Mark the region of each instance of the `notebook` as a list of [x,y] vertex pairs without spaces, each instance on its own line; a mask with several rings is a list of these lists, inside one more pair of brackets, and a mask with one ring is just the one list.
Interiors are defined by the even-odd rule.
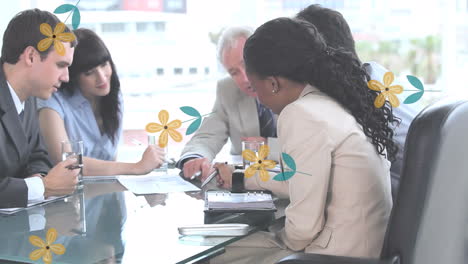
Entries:
[[276,207],[273,201],[273,197],[270,193],[263,191],[252,191],[240,193],[232,193],[227,191],[209,190],[205,193],[205,212],[218,212],[225,211],[234,212],[257,211],[276,211]]

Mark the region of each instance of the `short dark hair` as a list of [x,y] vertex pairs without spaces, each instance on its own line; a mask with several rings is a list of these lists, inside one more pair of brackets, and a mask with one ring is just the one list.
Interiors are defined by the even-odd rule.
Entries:
[[335,10],[323,7],[317,4],[313,4],[299,12],[296,16],[296,18],[304,20],[314,25],[325,40],[328,46],[335,48],[341,47],[358,58],[355,48],[355,43],[349,26],[342,14]]
[[69,95],[72,95],[76,89],[80,89],[79,84],[79,78],[80,74],[88,71],[95,67],[103,64],[109,61],[112,71],[110,82],[110,91],[108,95],[102,97],[98,112],[99,111],[103,121],[103,132],[108,135],[108,136],[115,145],[119,135],[116,134],[119,128],[121,121],[120,88],[120,83],[115,66],[109,51],[99,36],[91,30],[85,28],[81,28],[73,31],[79,43],[74,52],[73,64],[69,68],[69,83],[62,83],[61,88],[58,92],[65,92]]
[[[54,29],[57,24],[61,22],[55,15],[47,11],[43,11],[38,9],[30,9],[28,10],[22,11],[15,15],[9,23],[3,35],[3,43],[0,61],[1,64],[5,63],[16,64],[18,61],[20,56],[28,46],[33,46],[37,51],[37,45],[42,39],[47,38],[40,31],[40,25],[43,23],[47,23]],[[44,51],[38,51],[42,59],[46,58],[48,54],[54,48],[49,48]],[[77,43],[76,39],[71,42],[71,47],[75,47]],[[70,30],[67,26],[63,32],[70,32]]]

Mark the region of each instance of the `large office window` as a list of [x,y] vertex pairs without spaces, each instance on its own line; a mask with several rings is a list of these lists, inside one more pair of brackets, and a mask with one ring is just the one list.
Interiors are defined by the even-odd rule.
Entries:
[[[293,16],[300,10],[310,4],[315,3],[341,12],[349,24],[356,42],[356,49],[362,61],[376,61],[395,74],[399,82],[408,87],[407,75],[414,75],[421,79],[428,91],[420,101],[418,106],[423,106],[445,96],[467,97],[468,91],[464,85],[468,80],[468,0],[433,0],[429,1],[385,0],[308,0],[99,0],[81,0],[78,6],[81,12],[81,27],[87,27],[97,32],[105,42],[111,52],[121,80],[121,88],[125,104],[124,131],[142,131],[148,122],[157,121],[157,113],[162,109],[168,110],[173,118],[187,118],[178,108],[182,106],[192,106],[204,115],[211,111],[215,97],[216,81],[227,74],[217,59],[215,43],[222,29],[231,25],[247,25],[254,28],[270,19],[282,16]],[[0,29],[2,34],[12,16],[25,8],[38,8],[52,11],[59,5],[64,3],[77,4],[75,0],[56,1],[46,0],[18,0],[0,4]],[[68,13],[58,16],[63,20],[67,19]],[[72,23],[70,17],[66,23]],[[401,101],[408,95],[402,95]]]
[[107,33],[121,33],[125,32],[125,23],[103,23],[102,26],[102,32]]

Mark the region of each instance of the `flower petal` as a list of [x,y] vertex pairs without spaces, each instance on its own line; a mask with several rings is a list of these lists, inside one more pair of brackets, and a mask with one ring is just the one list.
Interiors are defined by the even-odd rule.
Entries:
[[376,91],[381,91],[385,90],[385,88],[379,81],[373,80],[369,80],[367,84],[369,89]]
[[64,254],[66,250],[64,246],[61,244],[55,244],[50,246],[50,250],[54,253],[58,255],[60,255]]
[[42,23],[40,26],[40,32],[44,35],[48,37],[52,37],[53,34],[51,26],[47,23]]
[[60,33],[64,32],[64,31],[66,27],[66,25],[65,24],[60,22],[61,23],[58,23],[55,27],[53,34],[56,35],[60,34]]
[[160,124],[151,122],[146,125],[145,130],[149,133],[154,133],[159,132],[163,130],[163,126]]
[[269,152],[269,146],[267,145],[263,145],[261,146],[260,146],[258,155],[259,159],[264,159],[268,156]]
[[61,34],[57,34],[56,37],[59,40],[63,42],[73,42],[71,41],[75,40],[75,35],[72,33],[59,33]]
[[34,261],[38,260],[40,258],[46,253],[46,249],[44,248],[39,248],[41,249],[37,249],[33,251],[29,254],[29,258]]
[[392,93],[388,93],[387,96],[392,106],[393,107],[395,108],[399,106],[400,104],[398,97]]
[[260,179],[265,182],[269,180],[270,177],[268,171],[261,169],[260,172]]
[[37,46],[38,50],[42,52],[43,51],[47,50],[50,46],[52,44],[53,40],[52,38],[46,38],[39,41],[39,42]]
[[65,50],[64,46],[60,40],[55,39],[54,42],[54,47],[56,51],[60,56],[64,56],[65,54]]
[[379,94],[376,98],[374,102],[374,106],[377,108],[381,108],[384,105],[386,98],[384,94],[385,93],[380,93],[382,94]]
[[169,115],[168,111],[164,110],[161,110],[158,115],[158,117],[160,121],[163,126],[166,126],[169,119]]
[[403,92],[403,87],[400,85],[393,85],[395,86],[390,86],[389,89],[391,93],[395,94],[399,94]]
[[177,120],[174,120],[170,122],[167,124],[168,128],[172,129],[176,129],[181,127],[182,123],[180,120],[176,119]]
[[52,254],[50,250],[46,250],[45,255],[44,253],[43,259],[44,263],[48,264],[52,263]]
[[55,241],[57,237],[57,232],[55,228],[49,228],[46,234],[46,243],[49,247],[54,241],[55,243]]
[[261,166],[259,163],[254,163],[249,166],[257,170],[262,167]]
[[248,178],[252,177],[254,174],[255,176],[255,174],[257,170],[254,166],[249,166],[245,171],[245,177]]
[[386,87],[389,87],[390,85],[394,80],[394,74],[391,72],[386,72],[384,75],[383,79],[384,83],[385,88]]
[[29,242],[33,245],[37,247],[44,248],[46,247],[46,245],[44,241],[39,237],[34,235],[31,235],[29,238]]
[[168,140],[168,130],[163,130],[160,135],[159,138],[159,147],[163,148],[167,146]]
[[174,129],[169,129],[167,130],[170,136],[173,140],[177,142],[181,142],[183,138],[182,134]]
[[257,162],[257,157],[255,153],[251,150],[249,149],[245,149],[247,150],[242,151],[242,157],[247,160],[253,162]]
[[276,166],[276,162],[271,160],[263,160],[262,164],[263,168],[270,169],[274,168]]

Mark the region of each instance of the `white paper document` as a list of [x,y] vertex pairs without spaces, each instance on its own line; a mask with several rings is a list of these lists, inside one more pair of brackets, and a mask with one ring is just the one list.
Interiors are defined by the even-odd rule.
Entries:
[[194,185],[189,182],[184,180],[178,175],[172,175],[158,175],[136,176],[119,176],[118,179],[120,183],[130,191],[136,194],[144,194],[165,193],[178,192],[195,191],[199,191],[200,189]]

